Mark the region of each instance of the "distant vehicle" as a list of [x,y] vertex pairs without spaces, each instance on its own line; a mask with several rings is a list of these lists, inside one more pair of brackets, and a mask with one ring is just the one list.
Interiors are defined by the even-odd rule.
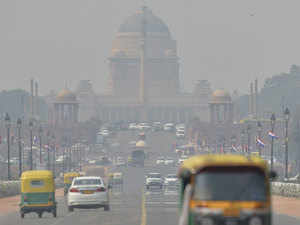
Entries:
[[183,163],[186,158],[179,158],[177,164],[180,165]]
[[122,166],[126,166],[126,163],[123,157],[117,157],[116,164],[116,166],[120,166],[118,167]]
[[108,137],[110,134],[109,130],[101,130],[98,134],[99,136],[99,134],[103,136],[104,137]]
[[164,182],[164,184],[167,185],[176,185],[180,184],[177,182],[179,182],[178,178],[176,174],[169,174],[165,177]]
[[130,123],[128,128],[131,130],[137,129],[138,127],[136,123]]
[[[165,196],[169,196],[176,197],[179,195],[179,185],[167,185],[166,187],[165,185],[164,194]],[[177,199],[178,198],[174,199],[176,201]]]
[[153,185],[155,187],[153,188],[158,188],[162,189],[163,187],[163,179],[160,173],[149,173],[146,177],[146,189],[150,189]]
[[164,131],[174,131],[174,124],[172,123],[166,123],[164,126]]
[[162,122],[154,122],[152,125],[152,130],[155,131],[159,131],[163,129],[163,127],[161,123]]
[[159,157],[156,161],[156,164],[159,165],[164,165],[165,161],[163,157]]
[[169,165],[174,165],[174,159],[170,158],[168,158],[164,160],[164,165],[168,166]]
[[185,131],[183,130],[177,130],[176,133],[176,137],[179,138],[184,138],[185,136]]
[[129,165],[134,166],[139,166],[143,167],[144,165],[145,158],[145,154],[144,150],[140,149],[136,150],[134,150],[131,152],[131,156],[129,161]]
[[185,124],[181,123],[182,124],[178,124],[175,126],[176,130],[185,130]]
[[78,177],[74,178],[71,186],[69,189],[67,200],[68,208],[69,212],[72,212],[76,208],[98,208],[103,207],[105,211],[110,211],[109,198],[109,194],[108,189],[105,185],[101,177],[84,176],[82,177]]
[[138,125],[138,129],[143,130],[148,130],[152,127],[147,123],[141,123],[139,124]]

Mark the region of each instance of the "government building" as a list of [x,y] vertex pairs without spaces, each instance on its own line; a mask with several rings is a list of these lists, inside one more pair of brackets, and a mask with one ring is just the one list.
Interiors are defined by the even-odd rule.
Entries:
[[53,123],[60,123],[65,117],[66,112],[75,118],[71,118],[71,121],[84,121],[93,117],[99,119],[104,122],[117,122],[121,121],[132,122],[148,122],[155,121],[179,123],[183,123],[197,117],[202,121],[215,123],[232,122],[233,118],[233,111],[231,99],[228,93],[222,90],[218,90],[213,93],[211,89],[210,84],[207,80],[201,80],[201,75],[199,74],[200,79],[196,82],[192,91],[188,93],[183,92],[180,87],[180,83],[179,70],[180,66],[176,42],[173,38],[167,25],[147,7],[143,7],[128,18],[121,24],[113,41],[111,53],[108,59],[109,72],[108,77],[108,82],[106,94],[96,94],[90,81],[80,81],[77,89],[73,92],[64,90],[55,98],[52,119]]
[[180,89],[179,68],[180,67],[176,41],[172,36],[168,26],[147,7],[142,7],[139,11],[128,17],[120,26],[113,42],[111,54],[108,58],[109,64],[109,74],[108,95],[103,95],[98,97],[98,115],[102,121],[161,121],[184,122],[196,116],[205,121],[209,121],[209,112],[208,101],[211,94],[210,85],[207,81],[200,81],[196,84],[192,93],[182,93]]

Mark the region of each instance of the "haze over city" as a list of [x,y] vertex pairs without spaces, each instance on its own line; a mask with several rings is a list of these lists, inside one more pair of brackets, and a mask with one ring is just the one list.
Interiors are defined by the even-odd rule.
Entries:
[[[298,44],[300,33],[297,25],[300,18],[298,11],[300,1],[240,1],[236,0],[220,1],[189,1],[154,0],[145,2],[157,16],[163,19],[169,27],[172,36],[177,42],[180,61],[180,77],[185,90],[190,90],[197,79],[208,79],[214,88],[236,89],[246,93],[249,82],[257,77],[262,84],[264,79],[278,73],[287,71],[291,64],[300,64],[300,53]],[[60,90],[67,82],[70,87],[74,87],[80,79],[90,79],[94,84],[95,92],[103,92],[107,86],[108,70],[107,59],[110,55],[112,40],[123,20],[137,10],[142,1],[134,0],[122,1],[70,0],[60,1],[56,0],[48,1],[29,0],[25,1],[17,0],[10,0],[0,2],[0,25],[1,29],[0,42],[0,54],[1,64],[0,71],[2,79],[0,89],[24,88],[28,90],[28,81],[32,76],[39,81],[41,94],[47,94],[50,89]]]

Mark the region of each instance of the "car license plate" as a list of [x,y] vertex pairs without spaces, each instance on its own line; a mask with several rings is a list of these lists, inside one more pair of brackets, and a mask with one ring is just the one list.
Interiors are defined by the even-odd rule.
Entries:
[[225,225],[238,225],[238,221],[234,220],[227,220],[225,223]]
[[84,194],[93,194],[95,192],[90,190],[89,190],[85,190],[81,192]]

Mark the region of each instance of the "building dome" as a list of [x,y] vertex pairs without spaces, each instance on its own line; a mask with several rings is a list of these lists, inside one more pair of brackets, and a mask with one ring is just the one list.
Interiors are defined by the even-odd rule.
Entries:
[[226,91],[221,89],[217,89],[219,90],[214,91],[212,95],[212,98],[211,103],[219,104],[224,103],[231,103],[231,98],[230,94]]
[[76,101],[76,95],[74,93],[67,89],[63,89],[56,97],[56,100],[59,101]]
[[[145,32],[150,33],[162,33],[169,34],[169,30],[168,27],[161,19],[154,15],[150,9],[146,7],[143,7],[143,8],[127,18],[124,22],[119,28],[119,33],[124,33],[137,32],[139,33],[143,31],[143,26],[145,26]],[[145,19],[145,24],[144,21],[144,17]]]

